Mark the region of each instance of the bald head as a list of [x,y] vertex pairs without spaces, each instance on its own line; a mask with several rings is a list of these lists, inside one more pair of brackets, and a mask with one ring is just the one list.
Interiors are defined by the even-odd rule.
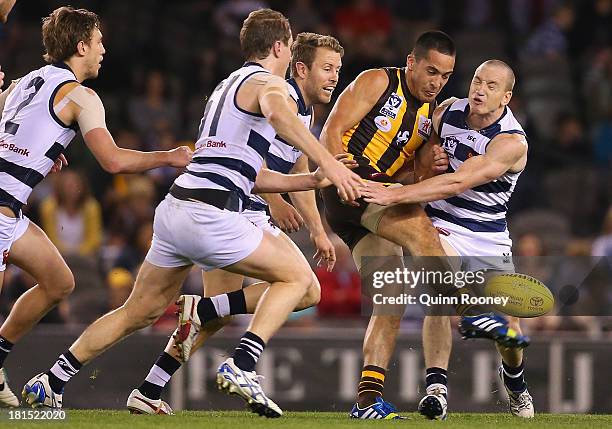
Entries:
[[503,72],[504,76],[503,78],[503,82],[506,91],[512,91],[514,87],[515,81],[515,75],[512,69],[508,64],[503,61],[495,59],[491,59],[484,62],[477,68],[476,73],[477,73],[484,68],[496,68]]

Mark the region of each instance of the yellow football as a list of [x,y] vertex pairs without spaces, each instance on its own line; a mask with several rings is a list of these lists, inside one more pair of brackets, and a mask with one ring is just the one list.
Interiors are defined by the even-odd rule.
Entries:
[[542,282],[528,275],[516,273],[507,273],[498,275],[489,279],[484,288],[485,296],[507,298],[506,303],[493,305],[496,310],[511,316],[526,318],[538,317],[547,313],[553,308],[554,302],[554,298],[552,293]]

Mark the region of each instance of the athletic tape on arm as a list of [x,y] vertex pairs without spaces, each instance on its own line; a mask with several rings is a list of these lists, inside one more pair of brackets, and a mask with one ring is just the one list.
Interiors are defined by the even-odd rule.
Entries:
[[[84,135],[91,130],[97,128],[102,128],[106,129],[105,114],[105,110],[101,100],[97,94],[92,90],[81,85],[78,85],[64,97],[78,105],[82,109],[77,118],[77,119],[82,135]],[[56,106],[61,106],[61,102]]]

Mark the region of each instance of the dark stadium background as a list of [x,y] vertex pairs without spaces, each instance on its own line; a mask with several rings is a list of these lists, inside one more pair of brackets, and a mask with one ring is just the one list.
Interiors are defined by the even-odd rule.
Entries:
[[[148,150],[167,149],[194,139],[206,98],[219,81],[241,64],[237,30],[250,10],[267,6],[283,11],[290,20],[294,32],[311,31],[337,36],[346,49],[337,95],[364,68],[403,64],[417,35],[426,29],[443,29],[455,39],[458,48],[456,70],[438,101],[450,96],[465,96],[474,67],[489,58],[505,59],[516,70],[517,82],[511,107],[527,131],[530,148],[529,161],[510,204],[510,229],[514,242],[514,254],[539,262],[544,255],[563,259],[563,268],[546,269],[539,263],[531,264],[532,273],[558,291],[571,276],[575,258],[612,257],[612,0],[590,0],[565,3],[551,0],[524,0],[266,1],[244,0],[206,1],[70,1],[74,7],[85,7],[101,15],[106,53],[99,78],[86,83],[99,93],[105,105],[109,127],[119,146]],[[146,175],[111,176],[103,172],[78,137],[67,152],[70,168],[45,180],[32,195],[26,215],[43,227],[67,259],[77,278],[77,290],[14,350],[6,365],[15,388],[45,367],[77,336],[83,325],[124,302],[149,243],[153,210],[178,172],[173,169],[158,169]],[[320,307],[295,316],[277,339],[271,342],[266,369],[277,368],[270,394],[291,409],[349,410],[360,366],[360,341],[367,319],[360,315],[359,279],[347,250],[336,240],[339,260],[333,274],[317,269],[324,290]],[[609,356],[612,350],[612,292],[607,282],[598,307],[573,308],[562,317],[542,317],[525,324],[535,343],[527,352],[527,377],[539,411],[612,412]],[[96,361],[70,387],[65,404],[70,407],[91,407],[91,398],[78,397],[79,388],[94,394],[99,407],[122,407],[129,391],[145,374],[174,326],[172,308],[166,317]],[[494,380],[495,358],[491,346],[457,341],[451,363],[451,407],[455,410],[503,410]],[[6,25],[0,25],[0,64],[9,81],[43,65],[39,20],[64,2],[19,0]],[[237,336],[244,319],[239,320],[177,376],[167,395],[174,405],[194,408],[233,407],[237,404],[211,392],[211,369]],[[387,395],[403,409],[413,410],[422,390],[419,317],[407,313]],[[4,319],[17,297],[34,283],[14,266],[8,268],[0,302],[0,320]],[[195,294],[201,290],[200,273],[195,269],[184,289]],[[292,235],[307,255],[314,253],[305,231]],[[314,133],[319,132],[329,108],[318,109]],[[65,218],[82,233],[61,224]]]

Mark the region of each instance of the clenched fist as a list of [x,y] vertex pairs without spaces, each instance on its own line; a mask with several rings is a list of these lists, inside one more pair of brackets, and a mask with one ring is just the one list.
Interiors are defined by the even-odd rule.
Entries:
[[169,159],[168,164],[173,167],[180,168],[186,167],[191,161],[193,156],[193,151],[187,146],[181,146],[169,151],[168,150]]

